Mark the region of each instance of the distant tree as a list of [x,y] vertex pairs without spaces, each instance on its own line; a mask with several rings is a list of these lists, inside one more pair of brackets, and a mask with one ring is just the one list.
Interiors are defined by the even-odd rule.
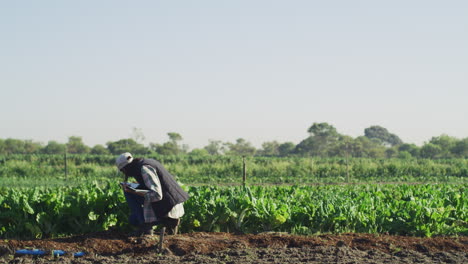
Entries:
[[453,147],[452,146],[451,152],[455,157],[460,158],[468,158],[468,138],[464,138],[464,139],[457,141]]
[[23,153],[25,152],[24,145],[24,141],[16,139],[8,138],[3,143],[3,148],[4,154],[18,154]]
[[163,155],[177,155],[182,154],[187,152],[188,147],[185,145],[180,146],[179,141],[181,141],[183,137],[179,134],[174,132],[170,132],[166,134],[169,136],[169,141],[164,143],[161,145],[156,144],[152,145],[152,149],[153,147],[156,153]]
[[170,132],[166,134],[169,136],[170,141],[174,142],[174,143],[182,140],[183,139],[181,135],[178,133],[174,132]]
[[227,143],[227,144],[229,151],[225,154],[232,155],[247,156],[251,156],[255,155],[256,151],[256,148],[251,145],[251,143],[242,138],[238,138],[240,139],[237,139],[235,144],[231,143]]
[[285,157],[286,156],[293,154],[294,148],[295,148],[295,144],[291,142],[287,142],[280,144],[278,147],[279,156]]
[[221,155],[226,151],[225,146],[221,141],[217,140],[209,140],[209,144],[203,148],[211,155]]
[[196,156],[205,156],[210,155],[206,149],[194,149],[188,153],[189,155]]
[[354,144],[355,142],[355,147],[356,157],[375,158],[383,158],[386,156],[385,151],[386,148],[380,144],[380,141],[375,139],[373,140],[368,138],[364,136],[360,136],[355,139]]
[[43,148],[42,148],[41,152],[45,154],[64,154],[66,149],[66,145],[64,144],[59,143],[55,141],[49,141],[47,145]]
[[280,144],[276,141],[272,141],[270,142],[264,142],[262,145],[262,149],[257,152],[257,155],[264,156],[279,156],[280,152],[279,153],[279,148]]
[[357,147],[356,143],[352,137],[343,135],[344,136],[340,136],[339,140],[335,141],[334,144],[329,146],[329,151],[328,149],[329,156],[346,157],[346,156],[353,157],[357,156],[356,152],[359,148]]
[[175,144],[172,142],[166,142],[161,145],[156,145],[155,148],[156,153],[163,155],[176,155],[181,154],[180,148],[179,148],[177,144]]
[[403,142],[398,136],[389,132],[386,128],[379,126],[372,126],[370,127],[365,129],[364,132],[366,137],[370,139],[377,139],[383,144],[389,146],[393,146],[402,144]]
[[39,152],[42,147],[41,143],[34,142],[31,140],[23,140],[7,138],[6,140],[0,139],[0,154],[28,154],[39,153]]
[[402,159],[410,159],[414,157],[407,151],[400,151],[399,153],[398,151],[397,158]]
[[452,155],[451,151],[455,146],[458,140],[458,139],[449,136],[445,134],[442,135],[438,137],[432,137],[429,143],[433,144],[440,147],[440,153],[437,155],[441,158],[450,158]]
[[381,158],[386,157],[385,147],[381,145],[378,140],[372,140],[366,137],[362,136],[355,138],[355,139],[349,136],[341,135],[337,141],[332,145],[330,145],[328,152],[329,156],[338,157],[354,157],[377,158]]
[[337,138],[339,135],[336,129],[331,125],[327,123],[313,123],[313,124],[308,130],[311,136],[319,137],[324,138],[330,139],[331,138]]
[[70,138],[69,136],[68,142],[66,145],[67,149],[67,153],[76,154],[84,154],[89,153],[90,149],[89,147],[84,144],[81,137],[75,136],[71,136]]
[[340,135],[333,126],[327,123],[314,123],[308,130],[310,136],[299,143],[295,148],[294,152],[301,155],[320,156],[324,157],[329,156],[328,152],[330,147],[335,144],[338,139]]
[[438,158],[442,152],[442,148],[438,145],[437,145],[430,143],[426,143],[421,147],[420,154],[422,158],[426,158],[431,159]]
[[125,152],[129,152],[133,154],[134,155],[138,154],[139,155],[144,155],[149,153],[149,149],[138,143],[133,139],[128,138],[130,139],[123,139],[113,142],[107,142],[106,144],[108,149],[110,153],[114,155],[118,155]]
[[39,153],[43,146],[39,143],[38,142],[34,142],[31,140],[25,140],[24,143],[24,149],[25,153],[30,154]]
[[293,153],[298,154],[304,156],[325,156],[323,152],[324,147],[321,147],[321,143],[320,140],[312,136],[310,136],[300,142],[295,148],[293,152]]
[[105,147],[102,145],[98,145],[100,144],[96,145],[92,148],[91,147],[90,153],[92,154],[99,155],[103,155],[110,154],[109,150]]
[[419,157],[420,155],[420,148],[414,144],[413,144],[404,143],[399,146],[398,147],[398,151],[401,152],[407,152],[413,157]]
[[388,148],[385,150],[385,154],[387,158],[392,158],[397,157],[398,153],[398,152],[397,148],[391,147],[392,148]]

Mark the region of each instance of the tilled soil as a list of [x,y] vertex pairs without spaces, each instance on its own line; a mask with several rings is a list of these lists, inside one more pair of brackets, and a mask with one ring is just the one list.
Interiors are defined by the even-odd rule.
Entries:
[[[468,236],[423,238],[400,236],[349,233],[351,234],[307,236],[299,236],[282,233],[276,233],[248,234],[240,235],[228,233],[191,233],[165,237],[163,242],[162,251],[159,253],[159,236],[129,237],[122,233],[110,231],[63,238],[35,240],[0,240],[0,263],[182,263],[337,263],[468,263]],[[49,252],[44,256],[19,255],[14,253],[19,249],[40,249]],[[51,250],[63,250],[67,252],[64,256],[53,257]],[[74,257],[72,253],[82,251],[87,253],[82,257]]]

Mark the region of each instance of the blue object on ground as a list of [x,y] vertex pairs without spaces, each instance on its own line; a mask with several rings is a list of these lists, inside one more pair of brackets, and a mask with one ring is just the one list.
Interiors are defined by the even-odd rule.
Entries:
[[54,256],[63,256],[66,252],[62,250],[53,250],[52,252]]
[[18,250],[17,249],[16,254],[27,255],[45,255],[45,251],[37,249],[30,250],[28,249],[20,249],[22,250]]
[[[46,255],[46,251],[37,249],[22,249],[20,250],[16,250],[16,254],[23,255],[39,255],[41,256]],[[65,255],[66,252],[62,250],[53,250],[52,252],[53,256],[61,256]],[[74,257],[81,257],[85,255],[86,253],[81,251],[73,254]]]

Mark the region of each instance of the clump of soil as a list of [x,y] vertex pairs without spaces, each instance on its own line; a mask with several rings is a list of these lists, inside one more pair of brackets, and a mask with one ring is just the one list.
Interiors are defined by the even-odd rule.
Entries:
[[[159,236],[129,237],[125,234],[113,231],[109,231],[62,238],[35,240],[6,240],[0,241],[0,263],[139,263],[272,263],[415,263],[468,263],[468,236],[423,238],[400,236],[361,234],[352,233],[335,235],[301,236],[279,233],[246,234],[242,235],[227,233],[192,233],[166,236],[163,242],[161,253],[159,249]],[[48,253],[44,256],[19,255],[14,253],[20,249],[41,249]],[[67,252],[64,256],[52,256],[52,250],[63,250]],[[73,252],[87,252],[83,257],[74,257]]]

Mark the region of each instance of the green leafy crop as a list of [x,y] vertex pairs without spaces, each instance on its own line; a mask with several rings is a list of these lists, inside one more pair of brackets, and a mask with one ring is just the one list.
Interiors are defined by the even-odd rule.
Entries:
[[[276,231],[306,234],[352,232],[383,233],[422,236],[468,234],[468,184],[377,185],[377,184],[363,185],[276,186],[228,187],[201,186],[188,188],[191,197],[184,205],[186,213],[182,219],[181,232],[204,231],[215,231],[253,233]],[[0,188],[0,237],[8,238],[60,236],[106,230],[112,227],[124,231],[129,229],[127,206],[121,190],[117,183],[110,182],[94,182],[78,187],[26,188]]]

